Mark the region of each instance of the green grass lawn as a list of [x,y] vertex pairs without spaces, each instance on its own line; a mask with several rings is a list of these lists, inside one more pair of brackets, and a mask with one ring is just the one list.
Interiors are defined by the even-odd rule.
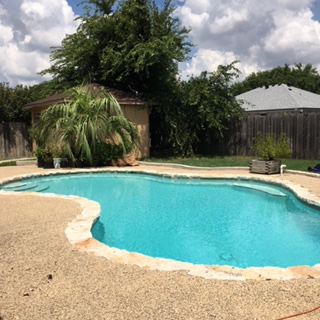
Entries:
[[0,165],[0,167],[9,166],[16,166],[16,161],[4,161],[6,162],[1,162]]
[[[164,157],[154,158],[154,157],[143,159],[143,161],[151,162],[166,163],[172,163],[188,165],[192,166],[207,167],[248,167],[250,160],[255,159],[252,157],[228,156],[214,156],[210,157],[200,157],[184,158],[168,157]],[[287,159],[283,159],[281,163],[287,165],[287,169],[294,170],[306,171],[309,166],[313,167],[320,161],[314,160],[307,160]]]

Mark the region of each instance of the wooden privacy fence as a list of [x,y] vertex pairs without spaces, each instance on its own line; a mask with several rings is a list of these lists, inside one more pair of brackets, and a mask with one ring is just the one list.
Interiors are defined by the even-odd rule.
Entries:
[[320,159],[320,112],[314,111],[304,111],[286,112],[277,112],[261,114],[248,113],[242,121],[234,121],[230,124],[229,129],[225,136],[224,142],[218,145],[212,146],[215,150],[211,150],[211,152],[219,151],[220,153],[233,155],[246,156],[255,156],[252,149],[253,143],[253,139],[257,136],[260,131],[262,134],[273,133],[278,137],[283,132],[289,137],[292,151],[292,158],[301,159]]
[[27,157],[32,157],[32,143],[28,133],[28,128],[27,124],[23,123],[19,123],[0,123],[0,160]]

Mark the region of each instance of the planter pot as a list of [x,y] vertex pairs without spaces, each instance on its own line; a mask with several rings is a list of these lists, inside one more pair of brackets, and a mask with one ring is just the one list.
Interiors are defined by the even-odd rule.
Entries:
[[52,160],[48,161],[46,161],[42,158],[38,157],[37,160],[37,166],[40,168],[44,168],[46,169],[53,168],[53,164]]
[[57,168],[61,168],[61,160],[63,159],[59,158],[53,158],[53,167],[57,169]]
[[64,158],[53,158],[53,167],[56,168],[62,168],[67,167],[68,161],[68,159]]
[[252,160],[250,163],[250,172],[252,173],[271,174],[275,174],[280,173],[280,169],[281,161],[275,160],[266,161],[260,160]]

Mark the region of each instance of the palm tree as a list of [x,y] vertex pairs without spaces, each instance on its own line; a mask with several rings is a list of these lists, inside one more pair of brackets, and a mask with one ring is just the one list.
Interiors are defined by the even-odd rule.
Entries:
[[139,141],[139,136],[137,130],[134,126],[124,115],[117,101],[111,94],[107,93],[103,90],[96,92],[90,92],[87,87],[78,87],[70,90],[70,98],[62,104],[52,105],[41,114],[39,125],[39,131],[45,145],[57,145],[65,155],[73,162],[79,159],[85,160],[91,164],[93,163],[93,156],[100,147],[101,149],[101,144],[118,146],[123,154],[130,152]]

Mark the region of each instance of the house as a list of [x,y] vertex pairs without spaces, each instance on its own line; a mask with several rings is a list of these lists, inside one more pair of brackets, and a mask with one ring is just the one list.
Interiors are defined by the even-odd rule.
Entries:
[[235,97],[245,111],[243,119],[234,121],[228,125],[228,132],[226,132],[223,144],[215,148],[225,154],[245,156],[255,156],[252,148],[255,138],[260,131],[263,134],[271,133],[278,136],[282,133],[286,134],[290,141],[292,153],[292,158],[303,159],[320,159],[320,95],[315,94],[307,91],[281,84],[279,85],[258,88],[239,95]]
[[300,112],[307,111],[316,111],[320,112],[320,95],[300,89],[283,84],[279,85],[258,88],[239,95],[235,98],[241,103],[243,109],[247,112],[261,113],[261,114],[273,112],[296,111]]
[[[135,95],[118,90],[105,87],[95,83],[87,85],[89,91],[93,92],[102,89],[114,96],[120,105],[123,112],[126,117],[135,124],[139,132],[141,141],[136,153],[136,158],[141,158],[148,157],[150,153],[149,146],[149,108],[147,104]],[[64,101],[68,99],[68,92],[63,93],[59,93],[43,99],[35,101],[24,106],[24,108],[31,111],[32,117],[32,123],[35,123],[39,117],[41,112],[46,109],[51,105],[64,103]]]

